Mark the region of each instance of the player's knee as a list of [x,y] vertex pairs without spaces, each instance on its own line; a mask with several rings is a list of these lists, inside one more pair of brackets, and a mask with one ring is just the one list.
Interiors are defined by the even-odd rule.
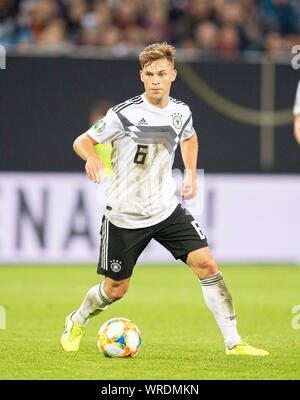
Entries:
[[129,287],[129,283],[127,282],[121,282],[113,281],[115,282],[111,282],[103,287],[107,296],[114,302],[123,298],[126,293],[127,292]]
[[116,301],[122,299],[126,293],[128,289],[129,288],[119,287],[112,290],[110,298],[113,300],[111,301]]
[[194,261],[192,267],[195,272],[200,278],[209,276],[214,274],[218,272],[219,269],[215,260],[211,257],[209,258],[208,258],[197,260]]

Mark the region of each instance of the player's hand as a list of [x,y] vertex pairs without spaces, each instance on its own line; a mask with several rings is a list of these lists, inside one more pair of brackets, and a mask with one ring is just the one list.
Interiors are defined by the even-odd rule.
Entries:
[[187,173],[182,184],[180,192],[180,196],[185,200],[191,199],[195,197],[197,192],[196,183],[196,175],[192,173],[187,172]]
[[102,162],[97,155],[91,155],[87,160],[85,166],[85,168],[87,175],[92,182],[96,183],[100,183],[101,179],[101,172],[104,168],[104,166]]

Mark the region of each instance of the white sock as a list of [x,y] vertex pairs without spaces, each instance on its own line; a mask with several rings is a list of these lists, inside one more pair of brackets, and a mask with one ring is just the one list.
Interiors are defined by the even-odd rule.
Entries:
[[199,279],[206,304],[214,316],[224,338],[225,345],[229,349],[233,348],[237,343],[241,341],[241,338],[237,330],[237,325],[234,307],[232,298],[226,286],[221,271],[205,279]]
[[90,289],[87,293],[85,298],[79,308],[72,316],[72,320],[77,323],[84,326],[88,321],[88,319],[94,316],[107,309],[112,302],[104,292],[103,288],[104,280],[102,283],[95,286]]

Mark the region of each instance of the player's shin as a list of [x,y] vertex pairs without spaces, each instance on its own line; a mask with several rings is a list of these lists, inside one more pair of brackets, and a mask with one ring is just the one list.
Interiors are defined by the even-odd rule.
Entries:
[[220,270],[219,272],[205,279],[199,279],[206,304],[214,316],[224,338],[225,345],[229,349],[233,347],[242,340],[237,330],[237,325],[234,307],[232,298],[226,286]]
[[90,289],[87,293],[85,298],[79,308],[72,316],[72,320],[77,323],[81,325],[85,325],[88,321],[88,319],[99,314],[107,309],[109,305],[113,302],[104,292],[103,288],[104,280],[102,283],[95,286]]

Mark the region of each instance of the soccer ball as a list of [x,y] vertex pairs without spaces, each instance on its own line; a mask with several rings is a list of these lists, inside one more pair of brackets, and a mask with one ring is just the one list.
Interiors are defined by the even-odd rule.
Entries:
[[115,357],[120,358],[131,357],[135,357],[139,352],[142,340],[140,331],[136,325],[131,321],[127,319],[123,318],[114,318],[107,321],[103,324],[99,330],[98,335],[98,341],[97,341],[99,350],[107,357]]

